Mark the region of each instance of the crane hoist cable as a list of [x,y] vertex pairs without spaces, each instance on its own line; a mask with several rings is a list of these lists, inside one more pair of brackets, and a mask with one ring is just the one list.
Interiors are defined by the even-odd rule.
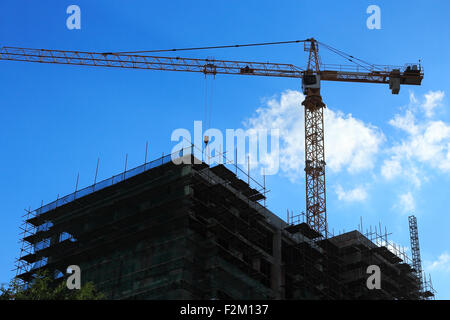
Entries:
[[[205,74],[205,100],[204,121],[204,129],[205,131],[211,128],[212,122],[212,110],[213,102],[214,82],[215,78],[214,75],[211,81],[209,81],[208,77],[209,78],[207,74]],[[204,135],[204,139],[205,147],[208,143],[209,141],[209,136]],[[209,86],[207,82],[211,82]]]

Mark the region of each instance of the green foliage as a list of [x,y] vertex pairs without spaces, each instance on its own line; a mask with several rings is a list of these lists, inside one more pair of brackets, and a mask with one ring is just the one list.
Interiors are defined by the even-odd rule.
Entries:
[[14,280],[10,283],[8,287],[0,287],[0,300],[101,300],[105,298],[103,294],[97,291],[93,283],[89,282],[85,284],[78,290],[75,289],[71,290],[67,288],[65,281],[53,280],[47,270],[38,272],[34,280],[27,289],[24,289]]

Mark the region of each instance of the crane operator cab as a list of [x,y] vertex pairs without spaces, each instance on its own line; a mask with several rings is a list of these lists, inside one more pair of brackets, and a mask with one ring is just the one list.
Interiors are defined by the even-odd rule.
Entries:
[[308,90],[306,89],[320,89],[320,75],[314,74],[308,74],[306,71],[303,75],[302,80],[302,90],[305,95],[306,95]]

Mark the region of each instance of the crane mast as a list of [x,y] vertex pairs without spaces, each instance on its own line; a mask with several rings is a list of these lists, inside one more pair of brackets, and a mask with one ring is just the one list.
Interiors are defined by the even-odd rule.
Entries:
[[[306,189],[306,213],[307,223],[322,236],[327,237],[328,233],[326,202],[324,124],[324,111],[325,105],[322,100],[320,89],[320,81],[328,81],[388,84],[393,94],[399,94],[400,85],[420,85],[424,75],[421,65],[411,64],[400,67],[374,65],[370,64],[353,66],[333,65],[325,65],[321,63],[319,52],[319,44],[353,62],[362,60],[355,58],[312,38],[304,40],[278,42],[283,43],[303,42],[305,51],[309,53],[308,63],[306,69],[290,64],[225,60],[154,56],[148,55],[141,52],[116,53],[112,52],[91,52],[9,47],[1,47],[0,52],[0,60],[6,60],[41,63],[137,69],[192,72],[208,74],[228,74],[252,76],[281,77],[302,79],[302,88],[305,98],[303,102],[305,121],[305,167]],[[161,50],[156,51],[167,51],[220,48],[221,47],[206,47],[200,48]],[[222,47],[233,47],[275,44],[273,43],[221,46]]]
[[409,223],[410,238],[412,255],[413,263],[413,267],[420,285],[420,291],[424,290],[423,289],[422,278],[422,267],[420,251],[418,232],[417,221],[416,216],[412,215],[408,217]]
[[322,100],[320,92],[320,59],[317,44],[314,39],[310,39],[310,42],[305,42],[305,50],[309,51],[309,57],[307,69],[304,73],[302,80],[302,87],[305,98],[302,104],[304,108],[305,142],[305,167],[306,193],[306,216],[307,224],[314,230],[327,238],[327,219],[326,204],[325,159],[324,132],[324,111],[325,105]]

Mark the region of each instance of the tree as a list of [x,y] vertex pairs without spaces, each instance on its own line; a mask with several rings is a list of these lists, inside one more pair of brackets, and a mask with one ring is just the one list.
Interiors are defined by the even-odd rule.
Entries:
[[86,283],[78,290],[71,290],[67,288],[65,281],[59,281],[52,278],[47,270],[37,272],[35,279],[27,288],[24,288],[18,284],[15,280],[11,281],[8,287],[0,287],[0,300],[101,300],[105,298],[103,294],[97,291],[93,283],[91,282]]

